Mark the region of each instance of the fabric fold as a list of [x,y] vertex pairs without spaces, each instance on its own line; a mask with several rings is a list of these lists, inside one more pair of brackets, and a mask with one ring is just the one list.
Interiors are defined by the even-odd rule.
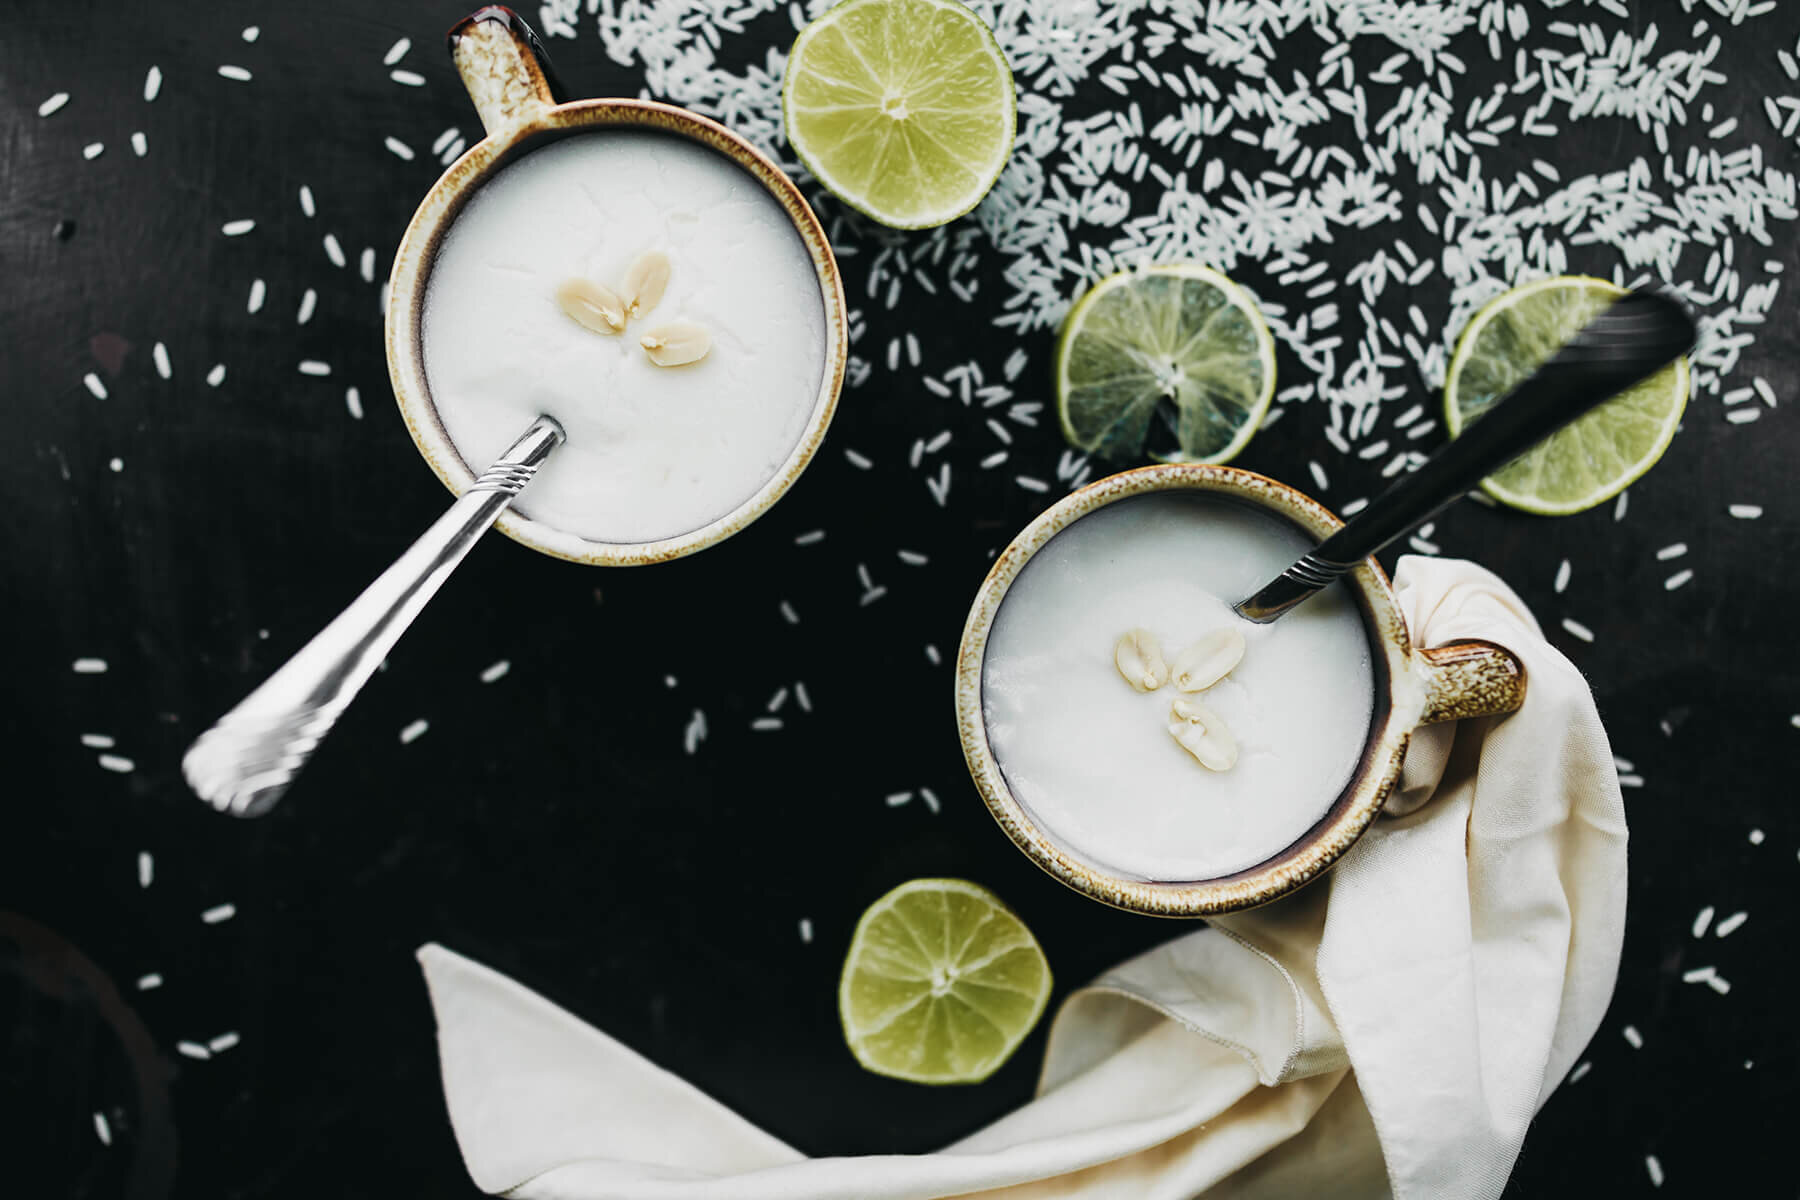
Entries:
[[1388,811],[1324,879],[1266,908],[1227,916],[1121,964],[1066,999],[1052,1025],[1036,1099],[934,1154],[808,1158],[576,1017],[492,970],[433,944],[418,952],[436,1013],[448,1111],[472,1178],[482,1190],[534,1200],[923,1200],[940,1197],[1180,1200],[1199,1194],[1245,1200],[1317,1193],[1336,1197],[1491,1198],[1501,1194],[1529,1122],[1596,1029],[1612,993],[1624,928],[1626,832],[1623,805],[1605,731],[1581,674],[1547,642],[1523,602],[1492,574],[1468,562],[1403,557],[1395,588],[1419,646],[1482,638],[1513,649],[1528,670],[1527,702],[1517,714],[1418,730]]

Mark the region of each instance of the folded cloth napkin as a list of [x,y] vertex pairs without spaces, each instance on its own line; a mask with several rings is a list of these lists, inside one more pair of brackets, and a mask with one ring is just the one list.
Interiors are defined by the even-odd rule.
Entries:
[[1591,693],[1575,668],[1549,645],[1521,600],[1492,574],[1468,562],[1407,557],[1396,574],[1398,596],[1421,646],[1479,637],[1510,647],[1528,668],[1528,700],[1517,714],[1419,730],[1389,811],[1322,881],[1275,905],[1223,918],[1117,967],[1065,1001],[1053,1024],[1036,1099],[936,1154],[807,1158],[597,1030],[501,975],[433,944],[419,950],[436,1013],[448,1109],[471,1177],[485,1191],[538,1200],[867,1200],[956,1196],[1126,1198],[1342,1196],[1495,1197],[1502,1192],[1529,1122],[1596,1030],[1615,982],[1624,922],[1626,829],[1616,772]]

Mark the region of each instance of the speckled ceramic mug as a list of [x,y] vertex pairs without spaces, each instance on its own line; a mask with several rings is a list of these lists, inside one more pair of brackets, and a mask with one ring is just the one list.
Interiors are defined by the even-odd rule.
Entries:
[[426,195],[403,236],[392,271],[386,314],[386,347],[392,386],[409,432],[431,469],[454,494],[468,490],[482,464],[469,465],[454,447],[433,404],[423,365],[421,322],[426,288],[436,247],[467,200],[498,171],[527,152],[564,136],[607,130],[647,130],[687,138],[732,160],[777,201],[811,256],[820,289],[825,323],[825,365],[809,420],[784,462],[764,485],[732,511],[688,533],[648,542],[612,543],[584,538],[507,509],[495,524],[506,536],[543,553],[581,563],[616,566],[656,563],[691,553],[737,533],[773,505],[809,464],[834,414],[848,357],[846,306],[838,266],[822,227],[792,180],[751,144],[712,120],[678,107],[636,99],[599,99],[559,102],[546,56],[529,27],[509,9],[493,6],[479,10],[455,26],[449,35],[450,51],[487,134],[451,166]]
[[990,629],[1011,585],[1026,564],[1055,534],[1086,514],[1123,499],[1149,494],[1191,493],[1240,502],[1274,513],[1319,542],[1343,524],[1317,501],[1291,487],[1245,470],[1216,466],[1164,465],[1141,468],[1104,478],[1060,500],[1026,526],[998,558],[978,592],[964,630],[957,660],[956,705],[960,739],[973,780],[995,819],[1015,844],[1045,871],[1077,891],[1115,907],[1152,915],[1179,917],[1202,916],[1259,906],[1297,889],[1327,870],[1371,824],[1399,779],[1411,732],[1420,724],[1515,711],[1523,702],[1526,676],[1518,659],[1502,647],[1474,640],[1431,649],[1415,648],[1387,577],[1373,559],[1343,577],[1358,608],[1370,647],[1376,691],[1370,726],[1356,772],[1322,817],[1284,849],[1255,866],[1220,877],[1200,880],[1145,881],[1118,875],[1096,866],[1048,834],[1010,790],[989,741],[983,706],[983,667]]

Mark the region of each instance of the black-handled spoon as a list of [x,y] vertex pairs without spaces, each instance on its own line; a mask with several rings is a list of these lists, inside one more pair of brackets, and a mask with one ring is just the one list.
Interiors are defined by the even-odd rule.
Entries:
[[1473,489],[1480,481],[1588,411],[1665,367],[1693,347],[1698,333],[1693,319],[1682,305],[1660,294],[1633,291],[1599,313],[1539,369],[1414,472],[1398,481],[1334,534],[1234,609],[1255,623],[1269,623]]

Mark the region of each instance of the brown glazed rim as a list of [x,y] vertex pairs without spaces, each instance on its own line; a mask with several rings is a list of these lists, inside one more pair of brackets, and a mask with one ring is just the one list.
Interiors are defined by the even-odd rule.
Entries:
[[1028,524],[997,559],[977,593],[959,646],[955,688],[959,734],[970,773],[987,807],[1010,839],[1045,871],[1073,889],[1112,906],[1148,915],[1193,917],[1251,908],[1292,892],[1324,872],[1370,826],[1397,781],[1418,705],[1397,700],[1396,682],[1415,680],[1408,629],[1384,572],[1371,559],[1344,576],[1359,606],[1371,646],[1376,692],[1370,731],[1355,775],[1323,817],[1285,849],[1256,866],[1222,877],[1196,881],[1143,881],[1116,876],[1071,854],[1036,825],[1008,788],[988,740],[982,705],[982,671],[988,635],[1006,592],[1023,567],[1050,538],[1078,518],[1118,500],[1147,493],[1202,492],[1251,504],[1283,517],[1320,541],[1343,524],[1319,503],[1287,485],[1239,468],[1197,465],[1157,465],[1108,476],[1061,499]]
[[425,284],[437,244],[463,204],[492,173],[514,156],[564,135],[600,129],[641,129],[677,134],[726,155],[759,181],[784,209],[811,256],[820,285],[827,334],[824,369],[809,421],[783,464],[765,484],[731,512],[689,533],[650,542],[611,543],[582,538],[507,509],[495,523],[502,532],[527,547],[574,562],[611,566],[641,565],[672,560],[719,542],[748,526],[786,492],[811,461],[835,412],[848,358],[846,305],[839,268],[822,227],[792,179],[750,143],[718,123],[685,109],[648,100],[618,98],[583,100],[543,108],[520,125],[480,141],[449,168],[426,194],[402,238],[390,279],[386,319],[386,343],[391,382],[408,431],[433,472],[452,493],[460,495],[474,482],[476,473],[457,452],[439,418],[424,377],[420,329]]

